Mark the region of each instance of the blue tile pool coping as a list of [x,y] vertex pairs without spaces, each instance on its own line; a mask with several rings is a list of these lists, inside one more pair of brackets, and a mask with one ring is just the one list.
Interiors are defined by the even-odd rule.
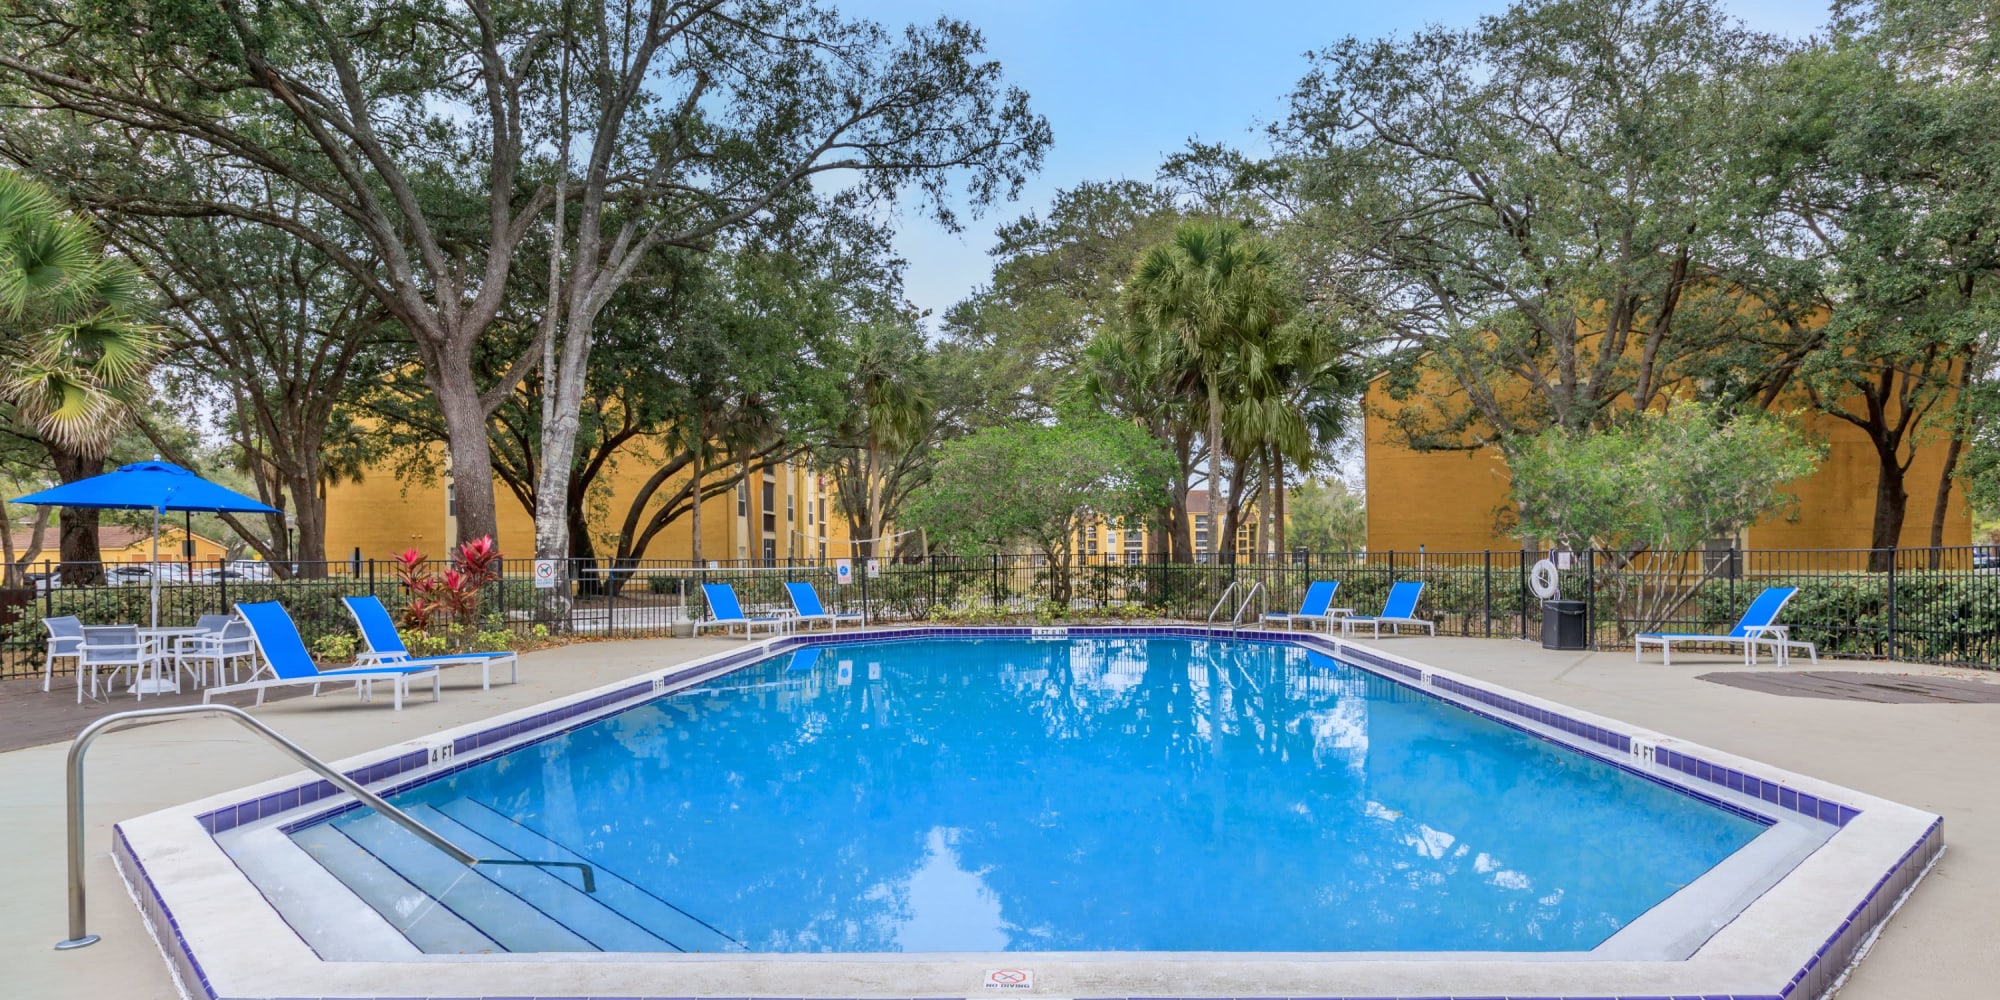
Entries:
[[[601,718],[675,693],[688,681],[711,678],[797,648],[939,638],[1113,638],[1186,637],[1297,645],[1397,683],[1483,717],[1553,742],[1755,821],[1771,824],[1772,818],[1630,763],[1635,743],[1630,735],[1487,688],[1313,634],[1252,632],[1196,626],[1078,627],[1058,628],[1000,627],[975,628],[919,627],[784,636],[725,655],[700,659],[683,667],[453,739],[450,766],[434,767],[429,749],[403,752],[344,773],[367,786],[417,771],[413,779],[375,790],[386,797],[479,764],[499,751],[479,752],[504,746],[507,751],[559,736]],[[1941,818],[1901,855],[1779,993],[1528,995],[1472,996],[1449,994],[1294,997],[1281,1000],[1802,1000],[1822,996],[1943,849]],[[1807,819],[1841,828],[1862,814],[1856,808],[1667,747],[1653,748],[1652,761],[1663,770],[1756,799]],[[223,996],[215,990],[122,828],[114,825],[113,851],[177,976],[193,995],[208,1000],[306,1000],[301,998]],[[340,794],[329,781],[319,780],[206,811],[194,817],[211,836],[266,817],[287,813]],[[464,998],[439,1000],[692,1000],[696,998],[553,996]],[[288,832],[361,806],[351,801],[285,823]],[[1090,997],[1076,1000],[1194,1000],[1162,997]],[[795,998],[745,997],[728,1000],[799,1000]],[[406,1000],[371,996],[338,1000]]]

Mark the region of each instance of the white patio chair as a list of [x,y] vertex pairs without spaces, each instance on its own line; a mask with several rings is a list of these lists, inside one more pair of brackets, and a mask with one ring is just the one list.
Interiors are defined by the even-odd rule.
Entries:
[[[88,674],[92,699],[98,698],[98,670],[110,667],[110,674],[104,682],[108,695],[119,673],[129,668],[133,671],[133,684],[136,689],[146,667],[156,665],[158,655],[152,642],[141,637],[137,626],[83,626],[83,640],[79,646],[78,703],[82,701],[84,676]],[[178,672],[173,679],[178,692]]]
[[213,665],[216,683],[233,683],[238,674],[237,665],[239,661],[248,661],[254,669],[257,651],[248,625],[233,615],[202,615],[196,624],[205,630],[199,634],[180,637],[175,646],[174,657],[176,666],[182,669],[193,668],[196,674],[196,684],[205,687],[210,685],[208,668]]
[[[80,659],[80,648],[84,639],[83,628],[80,618],[73,616],[60,616],[42,619],[42,623],[49,632],[45,665],[43,692],[50,692],[54,660],[59,658]],[[81,667],[79,661],[78,670],[80,675]]]

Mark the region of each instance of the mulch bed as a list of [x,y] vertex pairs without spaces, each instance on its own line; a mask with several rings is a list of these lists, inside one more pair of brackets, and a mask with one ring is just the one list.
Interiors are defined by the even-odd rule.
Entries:
[[[0,752],[70,740],[95,719],[121,711],[201,703],[200,689],[186,683],[183,693],[149,696],[139,702],[123,689],[98,702],[86,697],[80,705],[76,701],[75,676],[56,675],[49,693],[42,692],[40,677],[0,681]],[[266,702],[306,695],[307,687],[270,689],[265,692]],[[244,707],[254,699],[254,693],[249,692],[224,696],[217,700]]]
[[1699,679],[1738,688],[1784,696],[1895,704],[1971,704],[2000,703],[2000,684],[1965,678],[1923,675],[1828,671],[1792,672],[1760,671],[1732,671],[1703,674]]

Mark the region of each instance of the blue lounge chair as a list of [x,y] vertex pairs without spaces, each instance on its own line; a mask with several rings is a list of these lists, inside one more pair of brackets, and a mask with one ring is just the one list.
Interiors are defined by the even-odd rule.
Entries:
[[1790,641],[1787,626],[1776,624],[1775,620],[1789,600],[1799,592],[1797,587],[1767,587],[1749,606],[1737,623],[1727,634],[1719,635],[1676,633],[1648,633],[1634,636],[1635,661],[1640,660],[1644,647],[1657,644],[1663,652],[1663,664],[1670,665],[1672,643],[1711,643],[1743,646],[1745,664],[1755,664],[1756,648],[1759,644],[1770,645],[1779,664],[1787,663],[1789,651],[1795,648],[1806,649],[1813,663],[1817,662],[1816,648],[1811,642]]
[[374,681],[388,681],[392,686],[395,710],[400,710],[412,680],[430,677],[433,687],[433,702],[441,697],[438,668],[432,664],[390,665],[319,670],[311,658],[296,627],[281,604],[275,602],[255,602],[236,605],[236,611],[248,625],[262,665],[253,669],[249,681],[207,688],[204,693],[204,704],[218,694],[249,690],[257,691],[257,704],[261,704],[267,687],[312,685],[315,695],[323,684],[353,682],[364,700],[371,698]]
[[721,628],[727,636],[737,625],[743,628],[746,641],[752,638],[755,628],[764,628],[777,635],[788,627],[789,616],[768,616],[750,617],[744,614],[732,586],[728,584],[702,584],[712,617],[710,621],[696,622],[694,632],[698,635],[703,628]]
[[1283,622],[1289,632],[1296,624],[1303,623],[1310,627],[1316,623],[1329,630],[1335,617],[1352,614],[1352,609],[1334,609],[1330,607],[1339,587],[1338,581],[1316,581],[1311,583],[1303,598],[1299,611],[1292,613],[1267,613],[1262,616],[1262,624],[1266,629],[1278,622]]
[[813,622],[826,621],[832,630],[837,630],[841,622],[852,622],[858,625],[865,623],[864,615],[857,613],[829,613],[822,604],[814,587],[807,582],[787,582],[786,586],[794,607],[795,615],[792,620],[797,625],[809,629]]
[[344,603],[356,621],[367,649],[356,656],[356,666],[425,664],[439,667],[478,665],[482,671],[482,689],[489,689],[492,666],[503,663],[510,667],[510,683],[518,683],[518,655],[512,651],[482,652],[416,657],[408,651],[386,607],[375,596],[343,597]]
[[1401,581],[1393,584],[1381,614],[1374,616],[1347,616],[1339,619],[1343,635],[1351,634],[1360,625],[1370,625],[1374,638],[1379,638],[1382,625],[1390,625],[1392,636],[1400,634],[1400,626],[1423,626],[1430,634],[1435,635],[1435,623],[1416,617],[1416,608],[1425,584],[1421,581]]

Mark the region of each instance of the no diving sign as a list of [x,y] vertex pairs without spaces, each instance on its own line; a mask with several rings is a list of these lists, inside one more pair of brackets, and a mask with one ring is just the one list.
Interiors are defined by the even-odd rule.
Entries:
[[995,969],[986,971],[982,983],[983,989],[994,990],[1033,990],[1033,971],[1025,969]]

